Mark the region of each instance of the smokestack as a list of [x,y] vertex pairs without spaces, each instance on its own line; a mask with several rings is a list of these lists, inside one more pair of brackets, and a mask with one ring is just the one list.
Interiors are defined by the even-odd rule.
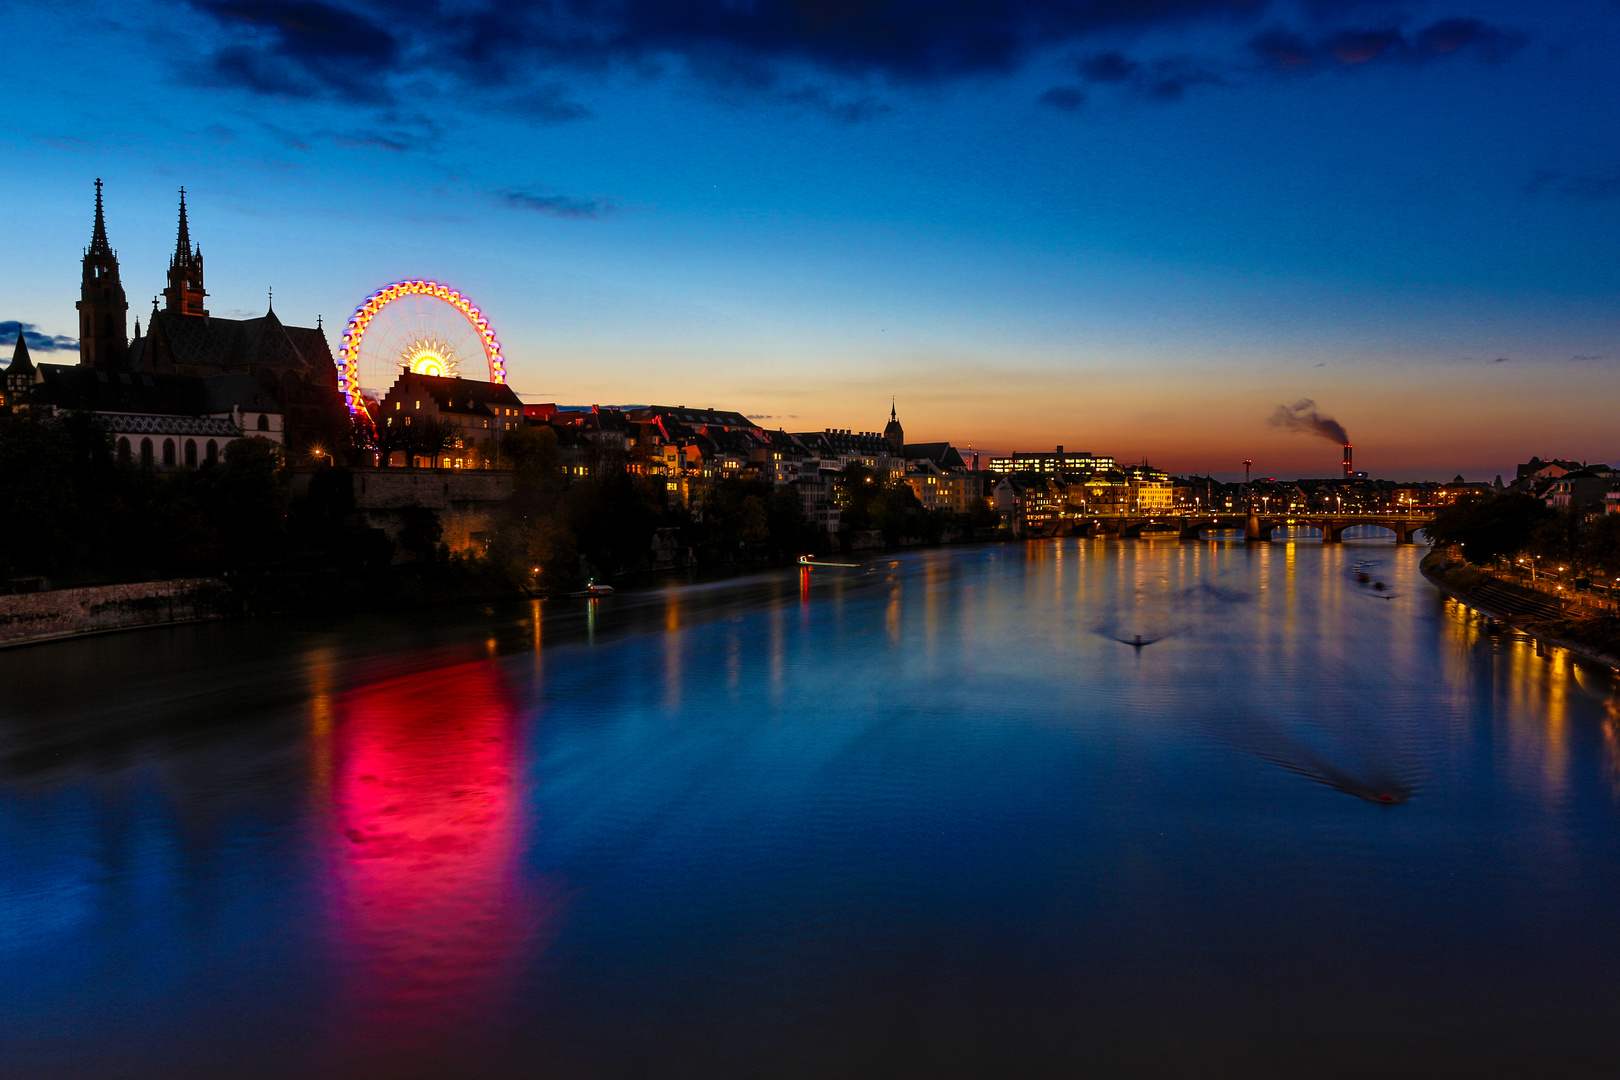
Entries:
[[1353,473],[1352,444],[1347,442],[1343,444],[1343,469],[1344,477],[1348,478],[1352,477]]

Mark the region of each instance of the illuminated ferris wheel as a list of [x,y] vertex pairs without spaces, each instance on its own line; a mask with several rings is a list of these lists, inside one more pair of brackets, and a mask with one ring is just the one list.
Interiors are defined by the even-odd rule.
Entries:
[[505,383],[505,367],[500,344],[487,318],[466,296],[443,284],[425,280],[403,280],[375,291],[357,308],[344,330],[339,359],[339,385],[351,413],[362,411],[365,399],[380,400],[404,370],[426,375],[477,378],[486,370],[489,382]]

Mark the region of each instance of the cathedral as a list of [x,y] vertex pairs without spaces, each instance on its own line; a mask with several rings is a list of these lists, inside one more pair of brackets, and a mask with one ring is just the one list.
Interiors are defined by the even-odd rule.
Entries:
[[[102,181],[97,180],[92,241],[84,253],[79,311],[80,360],[77,366],[37,364],[30,400],[62,409],[82,409],[102,415],[110,426],[139,429],[129,433],[116,432],[122,452],[127,434],[152,434],[156,428],[191,429],[203,418],[235,425],[239,435],[270,436],[296,455],[316,446],[334,447],[348,434],[348,418],[338,386],[336,365],[322,329],[283,324],[271,306],[263,317],[243,320],[214,317],[207,311],[203,251],[191,239],[184,189],[180,192],[178,231],[160,307],[155,295],[144,333],[137,317],[132,338],[128,335],[128,303],[117,255],[109,243],[103,208]],[[196,459],[165,442],[164,464],[177,466],[182,458]],[[204,426],[217,436],[225,431],[218,423]]]

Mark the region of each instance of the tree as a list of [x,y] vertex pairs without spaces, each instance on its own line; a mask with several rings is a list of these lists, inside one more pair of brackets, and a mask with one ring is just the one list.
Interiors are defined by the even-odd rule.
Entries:
[[1484,565],[1500,558],[1511,558],[1530,549],[1539,529],[1552,515],[1542,501],[1526,493],[1512,492],[1501,494],[1485,494],[1460,500],[1438,510],[1433,521],[1425,530],[1433,546],[1457,545],[1471,562]]

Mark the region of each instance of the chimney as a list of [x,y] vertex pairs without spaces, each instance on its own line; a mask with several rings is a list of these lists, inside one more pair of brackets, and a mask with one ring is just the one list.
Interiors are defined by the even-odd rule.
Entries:
[[1345,478],[1351,478],[1353,473],[1352,444],[1346,443],[1343,446],[1343,473]]

